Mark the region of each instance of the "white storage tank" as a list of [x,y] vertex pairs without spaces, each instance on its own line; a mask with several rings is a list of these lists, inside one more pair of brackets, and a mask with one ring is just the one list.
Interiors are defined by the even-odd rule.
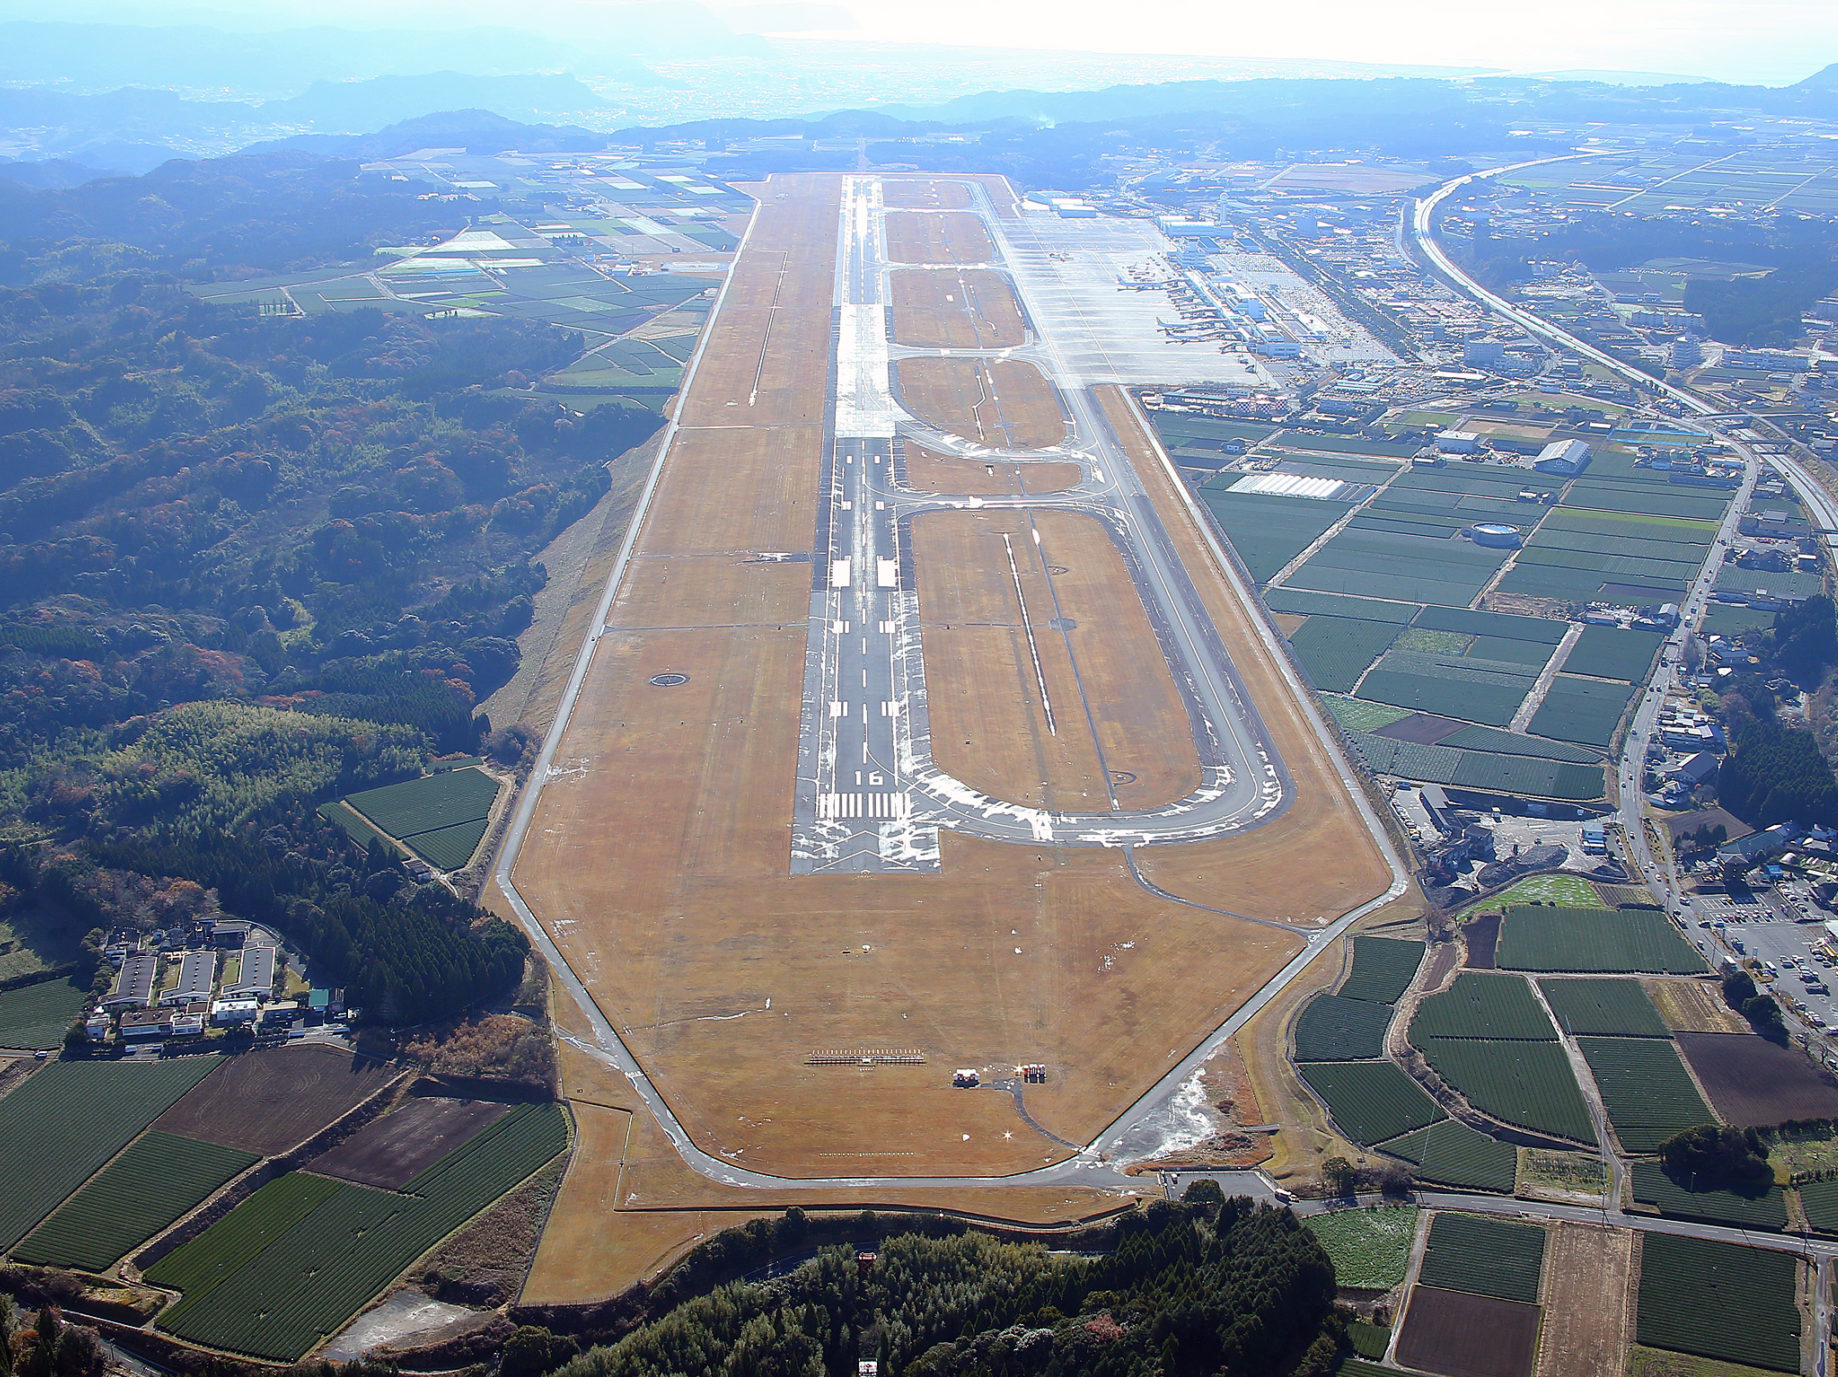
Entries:
[[1500,523],[1485,523],[1472,528],[1472,538],[1477,545],[1496,548],[1518,548],[1522,542],[1521,529],[1515,525]]

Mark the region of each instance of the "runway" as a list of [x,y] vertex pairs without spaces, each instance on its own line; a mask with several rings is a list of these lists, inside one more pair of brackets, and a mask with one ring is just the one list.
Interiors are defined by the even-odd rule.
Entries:
[[[1283,762],[1250,701],[1201,597],[1082,371],[1065,364],[1051,336],[1039,335],[1023,282],[1008,268],[1009,239],[982,186],[968,183],[979,215],[1030,325],[1028,343],[1008,349],[910,349],[890,343],[885,211],[878,177],[845,177],[840,212],[827,426],[812,587],[791,862],[793,874],[936,871],[941,827],[996,841],[1121,847],[1212,839],[1280,817],[1294,792]],[[1134,582],[1184,707],[1201,769],[1201,784],[1185,797],[1153,809],[1123,810],[1113,792],[1106,811],[1058,812],[990,796],[945,772],[932,759],[911,525],[923,513],[968,509],[1075,512],[1106,527]],[[900,357],[939,356],[1030,361],[1056,387],[1065,407],[1066,439],[1044,450],[990,447],[919,420],[899,405],[891,366]],[[919,492],[905,482],[905,445],[909,442],[938,453],[986,462],[1076,463],[1081,481],[1053,494],[986,498]],[[1081,716],[1085,704],[1064,703],[1057,715],[1038,664],[1037,637],[1052,633],[1053,609],[1030,609],[1021,591],[1021,562],[1052,568],[1034,529],[1031,542],[1007,548],[1049,732]]]

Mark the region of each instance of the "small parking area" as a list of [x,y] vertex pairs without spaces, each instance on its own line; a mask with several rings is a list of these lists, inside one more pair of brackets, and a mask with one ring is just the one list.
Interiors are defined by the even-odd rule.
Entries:
[[1694,895],[1683,913],[1688,936],[1713,962],[1750,956],[1762,962],[1772,993],[1791,996],[1801,1016],[1796,1020],[1790,1014],[1788,1027],[1816,1035],[1824,1045],[1827,1062],[1838,1060],[1832,1038],[1838,1027],[1838,966],[1827,953],[1838,948],[1822,921],[1796,921],[1797,908],[1786,895],[1760,891],[1745,900],[1721,896]]

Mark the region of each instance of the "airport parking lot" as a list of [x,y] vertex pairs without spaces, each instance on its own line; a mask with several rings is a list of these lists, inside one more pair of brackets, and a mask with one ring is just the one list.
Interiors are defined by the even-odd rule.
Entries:
[[[1758,891],[1746,901],[1719,895],[1694,895],[1684,913],[1689,938],[1714,962],[1750,955],[1764,963],[1764,972],[1773,971],[1772,992],[1790,995],[1805,1015],[1824,1021],[1824,1056],[1828,1063],[1838,1062],[1832,1034],[1838,1023],[1838,967],[1825,958],[1820,949],[1835,945],[1821,921],[1797,921],[1788,898],[1773,892]],[[1804,1017],[1796,1030],[1817,1033],[1818,1024],[1806,1027]]]

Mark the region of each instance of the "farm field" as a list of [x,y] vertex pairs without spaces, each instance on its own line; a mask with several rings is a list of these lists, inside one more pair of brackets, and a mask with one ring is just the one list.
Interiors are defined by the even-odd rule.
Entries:
[[150,1281],[183,1290],[181,1299],[158,1316],[159,1327],[185,1340],[279,1361],[295,1361],[343,1323],[429,1247],[544,1165],[567,1145],[567,1122],[559,1105],[521,1105],[408,1182],[402,1194],[317,1177],[277,1190],[294,1177],[282,1177],[148,1270]]
[[1449,989],[1422,999],[1410,1029],[1411,1042],[1422,1048],[1425,1039],[1486,1039],[1555,1041],[1558,1034],[1524,978],[1512,975],[1465,971],[1457,975]]
[[1401,1069],[1386,1060],[1339,1063],[1309,1063],[1297,1068],[1303,1080],[1325,1103],[1335,1124],[1350,1140],[1371,1146],[1444,1118],[1443,1110]]
[[1343,998],[1369,1001],[1386,1005],[1394,1004],[1408,987],[1423,959],[1424,949],[1420,943],[1379,937],[1359,936],[1352,940],[1352,967],[1337,993]]
[[1307,1217],[1303,1224],[1314,1234],[1334,1263],[1340,1286],[1367,1289],[1390,1289],[1404,1280],[1420,1212],[1412,1206],[1382,1206],[1339,1210]]
[[1544,1316],[1537,1370],[1541,1377],[1622,1377],[1633,1328],[1633,1231],[1559,1221],[1552,1226],[1546,1252]]
[[1673,1033],[1690,1032],[1744,1034],[1751,1032],[1748,1023],[1727,1006],[1717,985],[1703,980],[1649,978],[1641,982]]
[[0,1160],[8,1164],[7,1190],[0,1194],[0,1250],[8,1251],[183,1094],[219,1067],[220,1057],[196,1056],[151,1063],[51,1062],[0,1100]]
[[1396,640],[1402,628],[1391,622],[1337,617],[1312,616],[1288,638],[1315,688],[1324,692],[1346,692],[1352,690],[1369,665]]
[[1379,1150],[1408,1162],[1418,1180],[1441,1185],[1511,1194],[1517,1178],[1517,1151],[1513,1146],[1452,1120],[1441,1120],[1427,1127],[1377,1145]]
[[1668,1216],[1775,1231],[1784,1230],[1787,1224],[1786,1204],[1781,1187],[1770,1183],[1764,1191],[1748,1194],[1725,1189],[1693,1191],[1675,1182],[1655,1163],[1635,1162],[1631,1172],[1634,1199]]
[[1823,1180],[1803,1182],[1796,1187],[1809,1225],[1815,1231],[1826,1234],[1838,1234],[1838,1177]]
[[1616,910],[1516,905],[1505,907],[1496,960],[1501,969],[1544,972],[1696,975],[1705,971],[1704,961],[1661,911],[1646,909]]
[[[1668,1038],[1672,1033],[1638,980],[1618,979],[1571,978],[1541,980],[1541,989],[1564,1031],[1573,1035],[1628,1038]],[[1540,896],[1524,895],[1522,902]]]
[[1781,1046],[1753,1034],[1682,1032],[1677,1035],[1678,1045],[1719,1115],[1726,1122],[1742,1127],[1764,1127],[1796,1120],[1817,1120],[1838,1117],[1838,1082],[1796,1049]]
[[1618,682],[1581,678],[1560,672],[1554,679],[1543,702],[1528,724],[1531,733],[1570,742],[1606,747],[1610,744],[1628,704],[1636,691],[1633,686]]
[[[1307,616],[1318,614],[1327,616],[1388,621],[1407,628],[1422,610],[1417,605],[1361,596],[1347,596],[1272,585],[1260,595],[1271,610]],[[1308,499],[1283,499],[1291,501],[1303,501]]]
[[[1500,729],[1510,723],[1568,628],[1564,621],[1360,596],[1293,586],[1271,586],[1262,594],[1271,611],[1301,620],[1284,623],[1293,650],[1318,691],[1328,695],[1358,692],[1358,698],[1331,696],[1324,699],[1371,770],[1412,780],[1582,802],[1603,797],[1605,773],[1600,750]],[[1317,532],[1311,524],[1268,567],[1276,569]],[[1250,514],[1245,519],[1247,548],[1268,537]]]
[[1565,673],[1644,684],[1665,639],[1660,633],[1591,625],[1586,626],[1564,662]]
[[0,1046],[30,1051],[53,1050],[62,1046],[65,1034],[88,1002],[88,990],[72,978],[44,981],[0,993]]
[[1591,1153],[1522,1147],[1519,1151],[1517,1190],[1522,1192],[1557,1191],[1599,1196],[1604,1193],[1607,1183],[1607,1172],[1602,1158]]
[[[1586,602],[1612,596],[1620,600],[1662,602],[1678,595],[1693,579],[1715,537],[1716,522],[1622,510],[1592,510],[1568,503],[1550,511],[1498,585],[1502,593]],[[1585,490],[1613,499],[1621,490],[1599,487]],[[1714,510],[1720,514],[1725,499],[1717,499]]]
[[1600,1090],[1612,1127],[1625,1150],[1635,1153],[1655,1152],[1674,1133],[1716,1121],[1690,1078],[1670,1041],[1656,1037],[1584,1037],[1577,1040]]
[[1594,1135],[1589,1116],[1565,1054],[1557,1042],[1516,1041],[1506,1042],[1482,1039],[1426,1038],[1419,1046],[1430,1066],[1478,1111],[1506,1123],[1576,1141],[1589,1143]]
[[17,1260],[33,1264],[101,1271],[175,1222],[260,1158],[255,1155],[154,1130],[145,1134],[68,1199],[13,1250]]
[[439,870],[454,870],[464,868],[482,838],[499,789],[498,783],[479,769],[468,767],[346,796],[342,801],[384,833],[399,840]]
[[499,1102],[428,1097],[415,1097],[370,1123],[310,1163],[308,1169],[321,1175],[387,1190],[402,1190],[411,1178],[509,1112],[509,1106]]
[[1354,731],[1348,733],[1370,770],[1416,781],[1484,790],[1493,790],[1587,803],[1601,797],[1605,789],[1605,770],[1600,763],[1581,764],[1524,753],[1458,749],[1449,744],[1422,744]]
[[1546,1246],[1546,1231],[1542,1226],[1443,1211],[1434,1215],[1419,1273],[1420,1284],[1514,1301],[1537,1302]]
[[227,1060],[219,1072],[192,1089],[153,1123],[155,1129],[265,1156],[281,1154],[299,1145],[394,1081],[402,1073],[383,1064],[329,1047],[303,1046],[251,1051]]
[[[1640,1344],[1786,1372],[1799,1372],[1801,1317],[1794,1303],[1797,1263],[1791,1255],[1718,1242],[1649,1233],[1642,1242],[1637,1331]],[[1744,1317],[1740,1326],[1729,1323],[1732,1314]]]
[[1389,1006],[1368,1001],[1324,994],[1316,997],[1304,1008],[1296,1023],[1294,1056],[1297,1061],[1352,1061],[1376,1058],[1383,1055],[1384,1037],[1393,1011]]
[[1538,674],[1535,668],[1509,661],[1481,660],[1440,652],[1393,650],[1366,674],[1360,689],[1362,697],[1415,711],[1500,727],[1510,723]]
[[1536,1352],[1541,1313],[1537,1305],[1418,1285],[1413,1288],[1396,1349],[1397,1360],[1408,1366],[1453,1377],[1529,1377]]
[[1477,546],[1446,534],[1424,534],[1391,527],[1362,526],[1356,518],[1285,581],[1285,587],[1463,607],[1475,598],[1504,561],[1508,551]]
[[1295,498],[1266,494],[1243,494],[1202,486],[1194,492],[1259,585],[1265,583],[1347,513],[1348,505],[1324,499]]

